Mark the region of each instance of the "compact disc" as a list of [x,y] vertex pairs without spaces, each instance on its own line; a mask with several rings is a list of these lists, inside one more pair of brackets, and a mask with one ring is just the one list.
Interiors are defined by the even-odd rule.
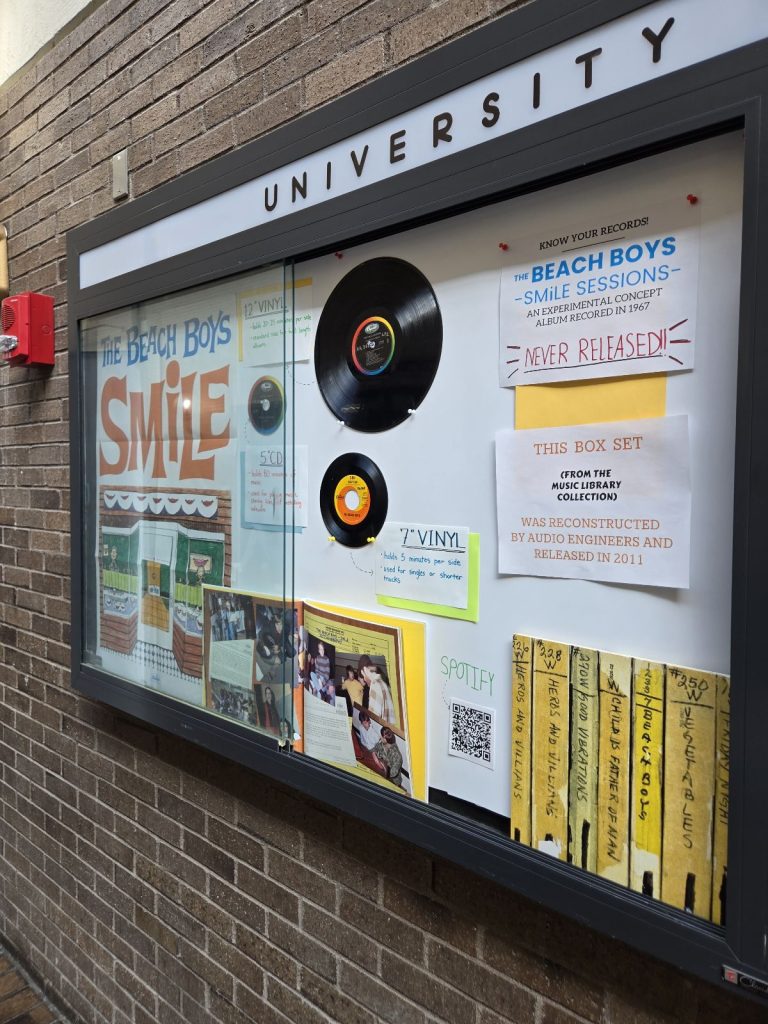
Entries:
[[416,267],[402,260],[388,257],[366,261],[349,272],[333,290],[324,307],[318,325],[315,347],[315,366],[318,383],[325,402],[337,418],[353,429],[368,432],[384,431],[399,424],[424,400],[437,372],[442,348],[442,320],[436,297],[428,280]]
[[369,537],[375,537],[385,522],[388,503],[387,488],[383,477],[376,464],[365,455],[358,453],[347,453],[334,460],[325,472],[320,489],[320,504],[322,517],[330,534],[346,546],[358,547],[367,543]]
[[285,406],[284,392],[279,382],[274,377],[264,376],[257,380],[251,389],[248,401],[248,414],[251,423],[258,433],[265,435],[273,434],[279,427],[283,421]]

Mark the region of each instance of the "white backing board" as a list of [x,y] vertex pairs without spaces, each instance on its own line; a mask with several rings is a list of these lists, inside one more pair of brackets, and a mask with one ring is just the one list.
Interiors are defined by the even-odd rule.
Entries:
[[[402,426],[377,434],[364,434],[338,424],[316,387],[313,362],[295,365],[295,443],[308,446],[309,501],[307,530],[295,537],[295,594],[381,614],[374,591],[375,544],[354,550],[329,541],[317,499],[323,474],[333,459],[346,452],[362,452],[375,461],[388,484],[389,521],[412,523],[459,523],[481,534],[480,623],[427,618],[429,785],[506,815],[509,811],[510,707],[512,634],[516,632],[725,673],[729,672],[731,559],[736,358],[741,230],[741,138],[735,135],[714,139],[346,251],[341,261],[330,255],[296,267],[296,277],[312,277],[315,323],[331,290],[352,267],[377,256],[394,256],[410,261],[430,279],[441,309],[444,331],[442,359],[433,385],[419,409]],[[622,209],[691,195],[699,197],[700,251],[695,369],[668,377],[666,414],[689,416],[692,508],[690,590],[671,590],[584,581],[498,576],[494,438],[497,431],[515,426],[515,390],[498,387],[499,281],[506,258],[498,243],[535,235],[541,220],[571,222],[575,212],[599,220]],[[494,710],[496,735],[494,771],[448,754],[450,704],[455,700]],[[392,608],[401,617],[422,617]]]

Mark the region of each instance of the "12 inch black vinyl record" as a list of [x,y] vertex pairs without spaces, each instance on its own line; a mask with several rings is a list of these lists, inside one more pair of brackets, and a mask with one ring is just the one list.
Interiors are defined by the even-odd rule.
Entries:
[[347,453],[336,458],[325,472],[320,489],[320,504],[322,517],[330,534],[343,544],[350,547],[359,547],[365,545],[370,537],[375,537],[385,522],[388,505],[387,487],[380,470],[371,459],[361,453]]
[[442,319],[435,295],[427,278],[413,265],[397,258],[378,258],[364,262],[347,274],[333,290],[322,311],[316,335],[315,364],[317,379],[324,400],[336,417],[350,427],[365,432],[384,431],[404,421],[421,403],[429,390],[438,368],[442,345]]

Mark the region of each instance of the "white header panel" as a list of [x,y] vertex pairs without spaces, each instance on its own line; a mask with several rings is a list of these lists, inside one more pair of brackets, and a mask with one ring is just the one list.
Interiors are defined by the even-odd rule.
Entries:
[[768,3],[764,0],[730,0],[725,17],[722,0],[659,0],[642,9],[479,80],[305,158],[83,253],[80,258],[80,287],[87,288],[380,181],[613,94],[711,58],[768,36]]

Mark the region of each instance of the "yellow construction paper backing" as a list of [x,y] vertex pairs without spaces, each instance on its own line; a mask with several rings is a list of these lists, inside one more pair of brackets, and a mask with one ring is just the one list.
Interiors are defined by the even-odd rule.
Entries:
[[518,386],[515,390],[515,429],[529,429],[661,417],[666,413],[666,375],[653,374],[633,377],[583,382],[562,382],[553,384]]

